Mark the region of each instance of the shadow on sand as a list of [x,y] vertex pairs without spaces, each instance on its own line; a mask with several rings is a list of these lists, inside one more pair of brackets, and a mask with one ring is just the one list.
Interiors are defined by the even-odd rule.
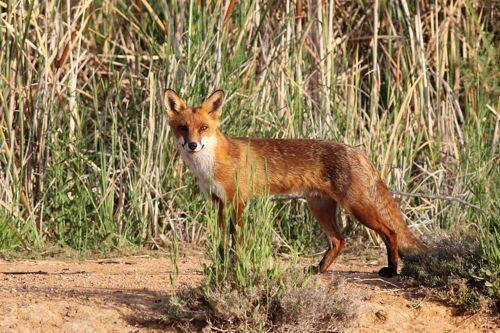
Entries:
[[[115,309],[121,313],[124,307],[130,308],[130,314],[123,314],[123,318],[128,324],[139,328],[167,330],[176,328],[167,320],[166,311],[170,303],[170,294],[146,289],[129,288],[127,289],[119,288],[85,287],[74,286],[66,288],[60,287],[47,287],[33,288],[26,292],[44,295],[50,295],[56,298],[69,298],[78,300],[84,303],[92,299],[103,301],[107,307]],[[348,284],[353,284],[364,288],[386,292],[399,292],[406,298],[415,301],[422,297],[416,288],[406,288],[404,279],[398,276],[391,278],[382,278],[375,272],[363,272],[351,270],[337,270],[333,269],[321,275],[321,279],[326,283],[339,277],[346,280]],[[79,274],[91,275],[92,273],[85,272],[59,273],[47,273],[41,272],[7,272],[12,275],[31,274],[48,274],[52,275]]]

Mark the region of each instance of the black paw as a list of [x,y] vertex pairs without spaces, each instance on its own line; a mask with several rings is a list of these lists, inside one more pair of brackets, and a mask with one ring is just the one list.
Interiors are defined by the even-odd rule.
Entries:
[[383,267],[383,268],[379,270],[378,274],[383,277],[388,278],[392,277],[396,275],[397,275],[397,270],[389,267]]
[[226,251],[224,247],[221,245],[220,244],[218,248],[218,253],[219,257],[223,262],[224,260],[226,255]]
[[313,265],[309,266],[304,269],[306,274],[317,274],[321,273],[320,267],[317,265]]

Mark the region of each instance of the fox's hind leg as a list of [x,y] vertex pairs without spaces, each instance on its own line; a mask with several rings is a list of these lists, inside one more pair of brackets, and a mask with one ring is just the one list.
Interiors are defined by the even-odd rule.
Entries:
[[318,266],[313,266],[313,272],[318,273],[322,273],[327,270],[344,246],[344,242],[337,223],[336,210],[337,212],[337,203],[334,199],[324,196],[308,196],[306,197],[308,205],[317,221],[327,236],[330,244],[328,249]]
[[369,206],[365,207],[355,206],[349,209],[356,219],[364,225],[378,233],[382,238],[387,248],[388,260],[388,266],[381,269],[378,273],[384,277],[391,277],[397,274],[398,256],[398,249],[396,232],[380,215],[375,208]]

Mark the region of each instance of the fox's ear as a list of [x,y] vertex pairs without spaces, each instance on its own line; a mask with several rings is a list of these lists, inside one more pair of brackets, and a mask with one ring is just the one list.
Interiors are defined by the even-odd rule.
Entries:
[[167,112],[168,117],[172,117],[174,115],[182,112],[185,108],[185,104],[184,102],[178,95],[174,90],[168,89],[167,89],[164,96]]
[[201,107],[210,115],[214,118],[217,119],[219,118],[222,112],[222,105],[224,101],[224,92],[221,90],[217,90],[212,94],[203,102]]

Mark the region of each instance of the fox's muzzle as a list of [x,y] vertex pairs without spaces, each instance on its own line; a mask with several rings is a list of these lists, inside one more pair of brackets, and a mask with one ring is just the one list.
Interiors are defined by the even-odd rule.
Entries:
[[197,152],[201,150],[204,146],[201,142],[193,141],[187,141],[182,138],[181,143],[183,149],[191,153]]
[[180,136],[176,137],[179,148],[184,150],[190,153],[193,153],[201,151],[205,146],[206,144],[210,142],[210,138],[206,137],[201,137],[200,141],[193,140],[190,138],[186,138],[183,136]]
[[200,143],[196,142],[188,142],[183,145],[184,149],[185,149],[190,152],[196,152],[200,151],[203,147],[204,146]]

